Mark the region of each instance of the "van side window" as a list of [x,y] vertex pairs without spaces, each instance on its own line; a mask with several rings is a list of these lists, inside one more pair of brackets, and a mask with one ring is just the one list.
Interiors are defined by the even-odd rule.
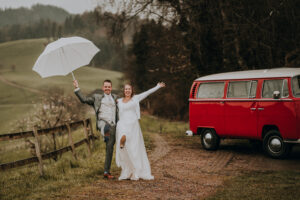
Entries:
[[300,76],[295,76],[297,77],[293,77],[292,80],[292,87],[293,95],[296,97],[300,97]]
[[273,93],[274,91],[278,91],[280,92],[280,96],[281,98],[285,98],[289,96],[288,85],[288,83],[286,79],[279,79],[277,80],[265,80],[263,86],[262,97],[265,98],[273,98]]
[[224,95],[224,82],[209,82],[207,83],[201,83],[198,89],[197,98],[222,98]]
[[233,81],[229,83],[227,95],[228,98],[255,98],[256,96],[257,81]]

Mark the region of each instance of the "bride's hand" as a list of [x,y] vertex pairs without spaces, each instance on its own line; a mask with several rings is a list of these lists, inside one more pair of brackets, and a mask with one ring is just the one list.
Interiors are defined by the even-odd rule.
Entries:
[[160,82],[156,85],[158,85],[162,88],[166,86],[164,82]]

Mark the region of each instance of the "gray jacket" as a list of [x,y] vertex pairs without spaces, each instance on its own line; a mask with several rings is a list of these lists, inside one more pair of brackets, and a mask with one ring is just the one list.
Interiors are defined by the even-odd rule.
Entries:
[[[97,122],[98,122],[99,118],[98,120],[98,118],[100,110],[102,98],[104,97],[104,94],[93,94],[92,96],[88,96],[88,97],[82,94],[81,90],[80,89],[76,91],[75,92],[76,95],[82,103],[85,103],[93,107],[95,111],[96,117]],[[116,118],[115,120],[117,124],[118,118],[118,114],[117,97],[118,99],[117,95],[113,94],[111,94],[115,102],[116,106]],[[97,130],[99,130],[98,125],[98,123],[97,124],[96,122],[96,126]]]

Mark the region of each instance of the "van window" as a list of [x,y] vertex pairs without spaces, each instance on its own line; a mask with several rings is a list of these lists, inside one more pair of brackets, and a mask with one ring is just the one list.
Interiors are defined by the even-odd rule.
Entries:
[[255,98],[256,96],[257,81],[232,81],[234,82],[229,82],[227,97],[230,98]]
[[292,87],[293,95],[296,97],[300,97],[300,76],[295,76],[297,77],[293,77],[292,80]]
[[198,98],[222,98],[224,95],[224,82],[211,82],[207,83],[201,83],[198,90],[197,97]]
[[263,85],[263,89],[262,96],[264,98],[273,98],[273,93],[274,91],[278,91],[280,92],[280,96],[281,98],[285,98],[289,96],[288,85],[288,83],[286,79],[280,79],[276,80],[265,80]]

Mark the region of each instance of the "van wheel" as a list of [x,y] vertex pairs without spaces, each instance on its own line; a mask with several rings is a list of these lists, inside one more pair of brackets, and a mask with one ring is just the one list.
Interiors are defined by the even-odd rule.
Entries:
[[275,130],[270,130],[266,135],[263,140],[263,144],[264,150],[270,157],[275,158],[285,158],[289,153],[291,149],[291,146],[288,144],[284,143],[279,131]]
[[218,149],[220,143],[220,139],[218,135],[216,133],[214,129],[206,129],[201,135],[201,143],[204,148],[204,149],[209,150],[214,150]]

